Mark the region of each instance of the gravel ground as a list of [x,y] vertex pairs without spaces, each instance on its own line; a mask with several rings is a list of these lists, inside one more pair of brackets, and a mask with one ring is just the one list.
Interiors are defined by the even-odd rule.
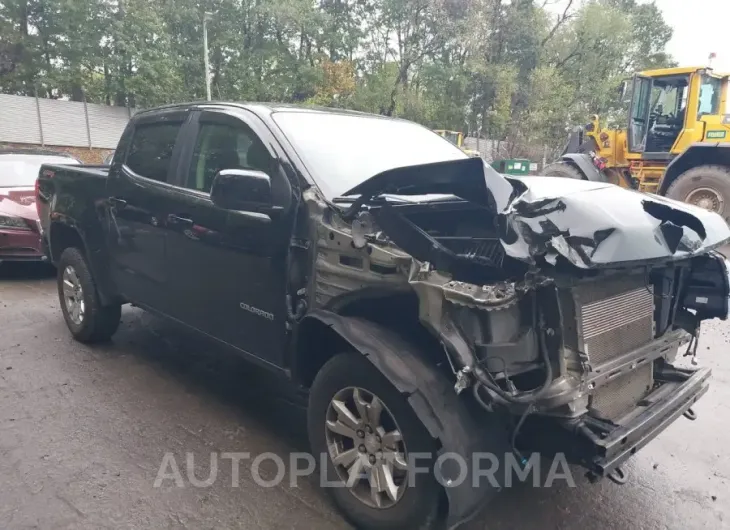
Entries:
[[[313,480],[300,479],[296,488],[287,481],[273,488],[264,488],[252,477],[250,465],[242,464],[238,487],[232,487],[231,460],[219,460],[217,480],[209,487],[175,486],[171,479],[153,487],[166,453],[171,455],[186,478],[186,454],[191,453],[197,478],[207,478],[211,453],[248,452],[253,456],[272,451],[288,462],[290,452],[307,450],[303,412],[280,381],[239,360],[219,352],[175,326],[137,310],[125,308],[122,325],[112,344],[91,348],[73,342],[60,316],[54,281],[43,269],[1,266],[0,277],[0,528],[97,529],[107,528],[206,529],[210,528],[329,529],[349,528]],[[471,530],[541,528],[669,529],[730,528],[730,459],[727,455],[730,413],[730,323],[709,322],[700,343],[700,362],[713,368],[714,377],[710,391],[695,408],[699,418],[696,422],[680,419],[629,462],[630,481],[621,487],[606,480],[593,486],[580,476],[575,487],[532,488],[523,485],[508,490],[476,520],[466,526]],[[277,471],[272,461],[263,461],[258,474],[264,479],[272,479]]]

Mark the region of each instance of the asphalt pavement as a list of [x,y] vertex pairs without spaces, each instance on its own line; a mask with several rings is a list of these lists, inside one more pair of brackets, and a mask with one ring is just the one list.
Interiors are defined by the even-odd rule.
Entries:
[[[0,266],[0,528],[5,529],[214,529],[349,529],[313,478],[299,478],[294,488],[289,477],[271,488],[262,482],[275,482],[278,467],[271,456],[259,461],[255,471],[247,459],[242,462],[236,488],[230,460],[220,458],[223,453],[248,452],[251,458],[268,453],[279,455],[288,467],[290,453],[307,450],[303,412],[281,381],[232,356],[213,350],[210,345],[171,324],[132,308],[125,308],[121,327],[111,344],[88,347],[72,341],[60,314],[54,279],[44,268]],[[542,488],[520,485],[505,491],[467,529],[713,529],[730,527],[730,322],[713,321],[705,325],[699,348],[700,363],[714,369],[711,389],[695,408],[698,420],[680,419],[628,463],[629,480],[623,487],[606,480],[593,486],[576,471],[575,489],[560,481],[558,487]],[[211,476],[211,467],[218,469],[210,487],[191,485]],[[184,481],[175,485],[175,465]],[[195,477],[188,478],[188,457]]]

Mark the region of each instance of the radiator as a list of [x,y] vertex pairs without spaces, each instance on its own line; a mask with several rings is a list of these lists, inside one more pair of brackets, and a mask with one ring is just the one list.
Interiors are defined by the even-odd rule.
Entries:
[[570,290],[572,310],[566,313],[566,318],[572,313],[574,327],[571,346],[587,355],[591,366],[595,368],[651,341],[654,336],[654,304],[652,288],[645,284],[643,275],[639,275],[582,284]]
[[[566,324],[566,345],[587,355],[589,363],[594,370],[610,361],[650,342],[654,337],[654,298],[651,286],[646,285],[644,275],[632,275],[582,284],[562,294],[562,307]],[[591,397],[590,409],[595,416],[609,420],[615,420],[631,410],[653,388],[653,366],[648,363],[629,373],[617,377],[595,390]]]
[[591,398],[589,407],[593,415],[599,418],[607,420],[616,420],[632,410],[640,400],[644,398],[651,390],[653,386],[653,363],[646,363],[630,373],[624,374],[612,380],[595,390]]

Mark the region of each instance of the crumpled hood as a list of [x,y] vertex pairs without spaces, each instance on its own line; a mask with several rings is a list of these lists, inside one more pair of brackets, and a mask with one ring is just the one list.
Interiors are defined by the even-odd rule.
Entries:
[[553,177],[528,177],[514,180],[524,185],[524,191],[511,201],[502,214],[506,230],[501,239],[507,255],[517,259],[529,261],[540,255],[554,265],[559,255],[581,268],[590,268],[624,263],[685,258],[720,246],[730,240],[730,229],[721,216],[703,209],[662,197],[650,195],[608,184]]
[[681,259],[706,252],[730,241],[730,229],[722,217],[706,210],[662,197],[644,194],[609,184],[554,177],[505,178],[480,159],[467,159],[393,169],[367,180],[347,193],[361,196],[350,209],[350,215],[363,204],[382,194],[414,195],[450,194],[486,207],[496,213],[500,231],[500,239],[507,256],[528,263],[536,263],[539,259],[554,264],[561,258],[580,268],[586,269]]

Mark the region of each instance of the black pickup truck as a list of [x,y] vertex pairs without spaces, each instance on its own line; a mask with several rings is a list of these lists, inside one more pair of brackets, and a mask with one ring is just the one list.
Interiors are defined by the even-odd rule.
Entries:
[[[109,339],[118,327],[122,304],[130,303],[179,322],[282,376],[308,394],[308,422],[312,452],[321,456],[324,476],[345,486],[328,488],[345,515],[361,529],[419,528],[444,515],[450,528],[469,518],[502,486],[477,468],[473,454],[489,453],[505,466],[516,454],[520,465],[531,466],[531,455],[557,450],[594,478],[625,479],[620,465],[680,416],[695,417],[691,407],[707,390],[710,371],[676,366],[676,354],[693,353],[702,320],[728,317],[728,263],[715,249],[729,241],[730,231],[719,215],[670,200],[595,182],[541,177],[507,178],[423,127],[410,122],[343,111],[251,104],[206,103],[171,106],[137,113],[126,128],[109,168],[42,166],[37,185],[37,200],[47,252],[58,269],[58,289],[63,316],[73,336],[84,343]],[[425,472],[415,473],[411,455],[431,455]]]

